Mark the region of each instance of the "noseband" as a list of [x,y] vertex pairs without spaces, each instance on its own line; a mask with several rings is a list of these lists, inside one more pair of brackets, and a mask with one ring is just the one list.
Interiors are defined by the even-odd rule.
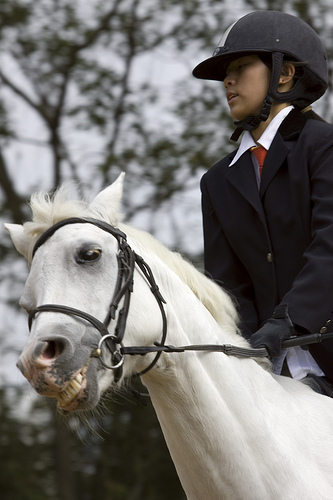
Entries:
[[[118,263],[118,275],[113,296],[106,316],[103,322],[83,311],[68,306],[53,304],[46,304],[37,307],[29,313],[29,331],[36,314],[43,312],[56,312],[72,316],[80,317],[90,323],[102,335],[97,347],[92,350],[91,357],[99,358],[103,366],[114,371],[114,379],[116,383],[121,377],[126,349],[123,345],[123,341],[129,309],[131,294],[133,290],[133,280],[135,265],[137,265],[143,274],[159,306],[162,316],[162,339],[158,346],[164,346],[167,333],[167,322],[164,307],[165,301],[160,292],[150,268],[143,258],[134,252],[127,242],[125,233],[118,229],[102,221],[94,219],[85,219],[73,217],[58,222],[43,233],[37,241],[33,249],[32,258],[40,247],[60,228],[70,224],[87,223],[92,224],[114,236],[118,243],[117,259]],[[104,341],[111,354],[111,365],[107,364],[103,357],[102,345]],[[148,372],[157,362],[162,352],[160,349],[156,354],[150,365],[138,374],[139,376]],[[114,334],[109,333],[108,328],[111,321],[116,319],[118,306],[123,299],[122,307],[119,311]]]

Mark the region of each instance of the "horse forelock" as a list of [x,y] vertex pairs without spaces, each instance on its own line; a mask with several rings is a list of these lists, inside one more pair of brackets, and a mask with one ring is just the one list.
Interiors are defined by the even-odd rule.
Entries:
[[32,194],[29,204],[32,212],[32,220],[24,223],[23,225],[26,236],[30,239],[29,261],[31,261],[33,248],[37,240],[46,230],[62,220],[73,217],[90,217],[104,221],[112,225],[116,225],[116,220],[121,219],[120,214],[115,215],[110,213],[110,209],[107,205],[91,208],[89,201],[82,198],[78,200],[78,187],[75,183],[69,182],[59,187],[53,194],[43,191]]
[[29,204],[32,212],[32,220],[24,223],[23,226],[25,234],[30,240],[30,245],[29,260],[31,260],[31,253],[34,245],[38,238],[49,228],[58,222],[69,217],[81,216],[88,204],[82,200],[75,200],[70,198],[68,185],[64,185],[58,189],[52,194],[42,191],[32,194]]

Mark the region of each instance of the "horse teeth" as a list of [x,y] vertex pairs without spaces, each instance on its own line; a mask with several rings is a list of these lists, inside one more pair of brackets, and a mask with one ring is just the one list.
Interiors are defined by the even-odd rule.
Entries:
[[57,395],[58,400],[61,407],[64,407],[71,403],[80,391],[82,387],[81,383],[83,379],[82,375],[80,374],[79,374],[71,382],[65,390],[61,392]]
[[78,393],[79,389],[76,388],[72,385],[70,385],[66,390],[66,391],[69,395],[74,396]]
[[60,407],[64,407],[66,406],[74,399],[72,395],[68,394],[67,391],[63,391],[63,392],[58,394],[58,398],[59,404]]
[[72,396],[69,396],[66,392],[65,390],[57,395],[57,397],[61,404],[59,405],[63,406],[67,406],[66,405],[72,398]]
[[76,379],[71,382],[72,387],[78,391],[82,388],[80,387],[82,387],[80,381],[79,383]]
[[64,397],[64,393],[62,392],[57,394],[57,398],[60,400],[62,400],[66,397]]

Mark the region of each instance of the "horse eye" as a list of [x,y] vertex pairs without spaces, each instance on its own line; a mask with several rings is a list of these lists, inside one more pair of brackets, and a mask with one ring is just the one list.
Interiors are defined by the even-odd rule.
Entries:
[[78,253],[76,257],[76,262],[80,264],[81,263],[93,262],[99,259],[102,253],[102,250],[98,249],[94,249],[88,248],[90,249],[81,249]]

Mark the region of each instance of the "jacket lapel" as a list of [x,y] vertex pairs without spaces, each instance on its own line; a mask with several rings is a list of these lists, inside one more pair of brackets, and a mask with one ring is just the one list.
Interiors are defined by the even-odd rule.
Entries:
[[259,193],[261,198],[264,194],[268,186],[282,165],[288,154],[290,150],[282,138],[280,134],[277,134],[267,154],[262,172],[262,174]]
[[260,197],[262,198],[268,186],[282,165],[290,151],[290,143],[285,141],[289,141],[296,140],[303,128],[307,120],[307,116],[294,108],[282,123],[277,133],[267,154],[262,174],[260,189]]
[[229,168],[226,178],[233,186],[253,207],[262,217],[264,216],[263,209],[258,190],[257,182],[255,176],[254,170],[252,167],[252,161],[250,152],[245,152],[233,166]]

